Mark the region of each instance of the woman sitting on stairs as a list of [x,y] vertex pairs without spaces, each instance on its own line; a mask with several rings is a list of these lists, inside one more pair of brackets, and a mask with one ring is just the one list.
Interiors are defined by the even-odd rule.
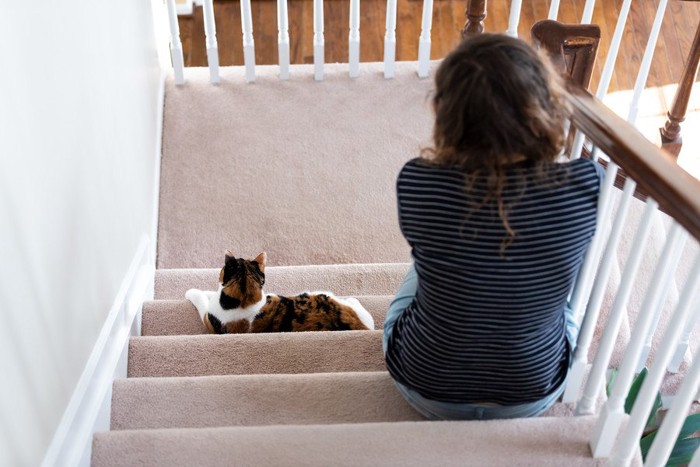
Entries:
[[405,399],[428,419],[487,419],[537,416],[551,406],[561,396],[579,329],[566,302],[596,227],[598,195],[602,177],[600,166],[589,159],[559,160],[565,140],[563,126],[569,110],[563,98],[561,80],[546,58],[521,41],[507,36],[484,34],[463,41],[440,65],[435,77],[433,147],[405,165],[396,180],[400,229],[412,248],[413,263],[386,316],[383,344],[387,367]]

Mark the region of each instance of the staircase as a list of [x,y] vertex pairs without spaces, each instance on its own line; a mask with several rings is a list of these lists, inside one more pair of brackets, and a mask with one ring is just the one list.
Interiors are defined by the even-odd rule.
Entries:
[[[111,432],[96,434],[93,446],[93,466],[124,465],[531,465],[599,465],[589,454],[587,443],[594,417],[571,417],[571,406],[560,403],[539,419],[480,422],[426,422],[403,400],[384,368],[381,346],[381,330],[363,331],[246,335],[210,335],[205,332],[194,307],[182,298],[185,284],[214,284],[217,276],[217,270],[158,270],[156,277],[156,300],[143,304],[142,337],[132,338],[129,350],[128,378],[113,383]],[[358,296],[380,329],[393,291],[402,280],[407,264],[270,267],[267,271],[268,289],[282,294],[307,289],[334,289],[338,294]]]
[[[170,80],[166,87],[157,269],[154,300],[142,304],[141,335],[130,340],[127,378],[114,380],[112,396],[111,431],[95,434],[92,453],[93,466],[136,465],[533,465],[607,465],[605,460],[592,458],[589,445],[597,416],[573,416],[574,404],[560,402],[539,418],[477,422],[431,422],[423,420],[401,397],[385,369],[380,341],[385,312],[408,267],[408,249],[397,228],[394,185],[399,168],[428,142],[432,123],[428,101],[431,83],[415,76],[415,63],[397,63],[396,78],[384,81],[381,64],[363,63],[358,80],[347,79],[347,65],[326,65],[324,82],[314,82],[312,66],[293,66],[291,82],[279,81],[274,67],[258,67],[256,83],[246,85],[243,68],[221,68],[222,83],[211,86],[207,69],[188,69],[187,84],[177,88]],[[226,248],[241,256],[252,257],[264,249],[268,253],[265,292],[292,294],[308,290],[329,290],[340,296],[356,296],[375,319],[376,331],[363,331],[238,335],[207,335],[195,309],[183,296],[188,288],[214,290]],[[638,310],[635,304],[624,319],[610,366],[618,366]],[[619,269],[615,265],[601,311],[604,320],[619,280]],[[660,220],[648,251],[658,253],[664,239]],[[599,324],[589,350],[594,355],[602,328]],[[621,265],[633,238],[619,249]],[[670,381],[664,389],[671,392],[679,382]],[[640,453],[635,453],[632,465],[641,465]]]

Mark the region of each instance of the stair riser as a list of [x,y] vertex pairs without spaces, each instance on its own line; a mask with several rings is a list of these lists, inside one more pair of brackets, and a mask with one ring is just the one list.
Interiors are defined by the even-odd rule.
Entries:
[[181,336],[136,337],[130,340],[127,377],[232,375],[239,374],[251,374],[316,373],[358,371],[384,371],[385,367],[381,345],[382,331],[338,331],[294,333]]

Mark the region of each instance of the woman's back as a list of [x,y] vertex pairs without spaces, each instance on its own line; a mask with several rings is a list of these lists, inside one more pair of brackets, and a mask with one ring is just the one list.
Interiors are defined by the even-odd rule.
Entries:
[[504,252],[501,245],[506,234],[495,200],[484,202],[488,189],[484,180],[476,180],[466,188],[463,171],[443,168],[416,158],[406,164],[398,178],[397,187],[400,227],[412,249],[418,281],[415,300],[396,322],[387,354],[387,366],[396,380],[420,392],[424,396],[438,401],[508,404],[538,400],[560,385],[566,373],[567,356],[563,308],[595,228],[597,199],[602,171],[598,165],[586,159],[563,164],[552,163],[536,170],[525,163],[516,164],[507,169],[501,197],[508,206],[508,219],[515,236]]

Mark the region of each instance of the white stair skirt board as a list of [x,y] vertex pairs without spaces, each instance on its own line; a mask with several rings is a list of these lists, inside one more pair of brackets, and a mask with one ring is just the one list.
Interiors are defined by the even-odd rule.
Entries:
[[133,259],[125,276],[79,381],[63,416],[42,464],[46,467],[55,466],[90,466],[92,440],[95,432],[108,430],[110,423],[112,385],[115,378],[126,377],[127,367],[127,355],[129,338],[140,330],[140,318],[139,314],[143,300],[152,297],[155,268],[151,256],[148,236],[143,235]]
[[139,243],[85,367],[42,462],[42,467],[65,466],[90,466],[94,432],[109,430],[113,382],[115,378],[125,377],[127,373],[128,345],[130,337],[141,335],[141,311],[143,302],[154,298],[156,244],[158,221],[158,208],[160,189],[160,166],[162,145],[163,117],[166,71],[162,69],[157,104],[154,172],[152,204],[153,208],[150,235],[143,235]]

